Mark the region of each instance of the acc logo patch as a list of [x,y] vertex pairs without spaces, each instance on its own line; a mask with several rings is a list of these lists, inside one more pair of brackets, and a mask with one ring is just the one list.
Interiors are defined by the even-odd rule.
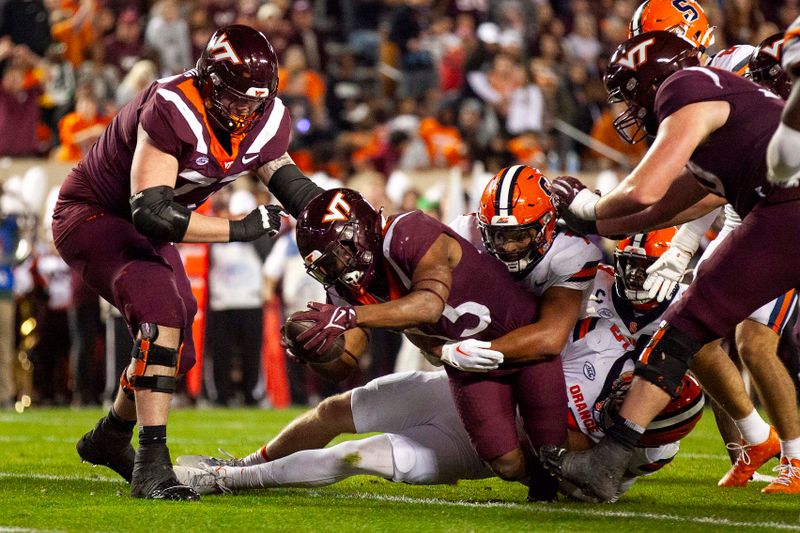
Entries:
[[195,162],[199,165],[207,165],[209,161],[208,157],[204,156],[201,156],[197,158]]
[[602,308],[597,311],[597,312],[600,317],[607,319],[611,319],[614,315],[612,311],[606,308]]
[[591,381],[594,381],[596,376],[596,371],[594,367],[590,362],[586,361],[584,364],[583,369],[584,376]]

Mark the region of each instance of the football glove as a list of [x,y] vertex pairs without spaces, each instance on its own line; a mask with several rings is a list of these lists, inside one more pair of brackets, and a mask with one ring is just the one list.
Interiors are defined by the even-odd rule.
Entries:
[[662,254],[646,271],[648,275],[642,286],[644,290],[649,291],[647,296],[651,299],[657,299],[658,302],[671,299],[674,294],[675,288],[682,280],[687,270],[687,267],[693,255],[677,247],[673,245]]
[[241,242],[252,241],[266,234],[273,238],[280,230],[282,216],[288,216],[279,205],[260,205],[241,220],[231,220],[229,223],[229,242]]
[[467,339],[463,341],[443,345],[441,360],[445,363],[460,370],[470,372],[485,372],[496,369],[503,362],[504,358],[503,354],[496,350],[490,349],[491,343],[474,339]]
[[591,191],[578,179],[570,176],[561,176],[552,181],[551,188],[556,201],[558,213],[570,229],[582,235],[597,234],[595,207],[601,196]]
[[356,309],[351,306],[338,306],[313,302],[309,302],[307,306],[309,310],[292,314],[292,318],[296,320],[309,320],[315,322],[315,325],[299,335],[297,341],[303,343],[304,349],[315,351],[319,354],[325,353],[333,344],[336,338],[348,330],[357,327]]

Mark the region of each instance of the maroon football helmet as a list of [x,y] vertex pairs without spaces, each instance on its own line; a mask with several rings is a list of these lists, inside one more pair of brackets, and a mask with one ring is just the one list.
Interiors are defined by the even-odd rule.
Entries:
[[273,47],[264,35],[251,27],[240,25],[231,25],[217,30],[210,38],[196,65],[198,76],[198,88],[206,104],[208,115],[223,129],[233,134],[242,134],[253,128],[276,95],[278,80],[278,63]]
[[382,213],[374,209],[361,194],[354,190],[345,188],[327,190],[312,200],[298,217],[296,231],[298,249],[305,262],[307,273],[328,287],[334,284],[357,294],[363,292],[372,280],[381,254],[382,232]]
[[693,44],[672,32],[662,31],[654,31],[640,34],[627,40],[617,48],[611,57],[604,80],[609,96],[609,102],[624,102],[629,107],[614,120],[613,126],[628,143],[635,144],[649,135],[655,135],[658,126],[654,114],[655,97],[659,87],[670,75],[683,68],[700,65],[700,52]]
[[766,38],[755,48],[749,60],[748,70],[745,75],[757,83],[765,87],[782,98],[787,99],[791,90],[791,80],[781,65],[781,61],[784,39],[784,33],[777,33]]

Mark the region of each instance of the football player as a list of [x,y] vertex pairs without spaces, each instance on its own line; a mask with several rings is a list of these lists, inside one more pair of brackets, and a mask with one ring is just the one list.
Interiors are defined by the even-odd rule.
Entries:
[[[668,31],[639,34],[620,45],[611,58],[605,81],[611,97],[627,103],[627,109],[614,123],[631,141],[655,134],[654,142],[642,162],[613,190],[601,198],[570,177],[553,184],[567,209],[564,214],[575,226],[609,235],[692,220],[727,202],[731,204],[743,221],[704,265],[682,299],[666,311],[665,321],[640,356],[631,390],[605,437],[590,451],[576,454],[542,450],[555,471],[605,501],[615,497],[630,455],[643,430],[676,393],[693,355],[704,345],[729,333],[757,308],[800,284],[796,267],[787,254],[797,248],[799,235],[791,229],[798,223],[800,190],[797,186],[777,186],[767,181],[766,148],[780,121],[784,101],[750,81],[726,71],[701,66],[697,48]],[[766,488],[776,492],[800,492],[800,449],[787,445],[794,440],[782,442],[782,461],[778,478]]]
[[[755,409],[740,380],[736,380],[736,390],[719,382],[722,375],[729,384],[734,378],[732,365],[724,356],[720,341],[715,341],[704,347],[695,363],[695,369],[700,380],[718,402],[715,406],[723,405],[738,431],[727,431],[723,421],[720,429],[737,458],[731,468],[718,482],[723,487],[744,487],[759,467],[779,452],[782,439],[784,448],[800,450],[800,420],[796,406],[794,385],[778,355],[778,345],[782,331],[796,307],[796,296],[792,290],[759,308],[735,328],[734,340],[743,364],[748,368],[766,409],[777,429],[770,428]],[[786,77],[778,63],[783,35],[770,36],[757,46],[736,45],[710,56],[705,51],[713,42],[713,31],[699,3],[692,1],[648,0],[640,5],[630,23],[630,37],[649,31],[667,30],[686,39],[699,50],[701,63],[748,77],[785,99],[787,86]],[[703,236],[716,217],[716,211],[681,226],[670,250],[653,266],[647,285],[653,294],[660,290],[660,298],[683,276]],[[711,246],[707,247],[698,262],[699,267],[742,221],[734,208],[728,203],[724,208],[725,226]],[[766,487],[765,491],[770,492],[777,487]]]
[[[181,259],[173,243],[247,241],[279,232],[280,207],[262,205],[240,220],[204,216],[192,211],[218,189],[286,154],[291,127],[289,114],[277,95],[278,67],[274,49],[263,34],[247,26],[233,25],[214,31],[193,70],[152,83],[117,114],[112,123],[63,183],[53,217],[52,230],[59,253],[86,283],[121,311],[136,339],[131,362],[121,377],[119,391],[111,411],[76,444],[80,458],[92,464],[108,466],[130,482],[132,497],[196,501],[197,492],[179,483],[173,473],[166,443],[168,410],[177,379],[196,362],[190,327],[197,308]],[[138,451],[130,445],[135,422],[140,425]]]
[[[399,482],[415,484],[439,484],[494,476],[474,450],[455,410],[445,372],[408,372],[378,378],[364,386],[324,400],[319,406],[295,419],[270,442],[243,459],[217,459],[207,456],[181,456],[175,469],[180,479],[203,493],[242,489],[292,486],[307,487],[327,485],[354,475],[373,475]],[[651,334],[668,303],[649,299],[641,287],[645,269],[668,248],[674,227],[624,240],[617,247],[616,270],[603,266],[596,270],[585,318],[577,323],[561,355],[569,398],[569,448],[586,449],[603,436],[604,421],[624,396],[634,362],[632,347],[639,338]],[[669,406],[649,430],[628,467],[625,491],[639,475],[651,474],[670,462],[678,451],[678,440],[689,432],[702,414],[703,396],[693,379],[687,375],[680,399]],[[334,438],[344,433],[384,433],[324,448]],[[577,488],[564,485],[561,490],[576,497],[584,498]]]
[[[296,338],[308,350],[324,353],[340,334],[379,326],[404,331],[417,345],[446,363],[455,402],[464,424],[478,452],[500,478],[528,482],[531,460],[525,458],[518,442],[515,417],[518,408],[531,441],[563,442],[565,438],[566,398],[557,343],[546,339],[539,346],[527,342],[529,328],[537,322],[541,309],[534,295],[518,289],[505,269],[494,257],[481,253],[446,225],[416,210],[386,220],[355,191],[348,189],[331,189],[314,198],[299,215],[297,225],[298,248],[307,265],[307,272],[327,287],[330,304],[311,303],[308,311],[292,314],[294,320],[311,320],[315,325]],[[346,353],[333,362],[312,365],[317,372],[331,379],[342,380],[358,362]],[[568,316],[560,325],[565,339],[579,312],[579,303],[570,324]],[[534,482],[529,485],[534,492],[545,486]]]

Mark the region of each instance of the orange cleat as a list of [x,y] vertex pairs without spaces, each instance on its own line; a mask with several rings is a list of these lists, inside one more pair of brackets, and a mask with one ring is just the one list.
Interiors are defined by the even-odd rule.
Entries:
[[800,494],[800,459],[789,459],[783,456],[779,465],[774,468],[778,475],[777,479],[762,489],[761,493],[773,494],[771,493],[788,494]]
[[780,440],[774,428],[770,426],[770,432],[768,438],[762,443],[741,445],[735,444],[728,444],[729,449],[739,449],[739,455],[736,461],[729,471],[718,481],[718,486],[723,487],[744,487],[759,467],[760,467],[770,459],[780,453]]

